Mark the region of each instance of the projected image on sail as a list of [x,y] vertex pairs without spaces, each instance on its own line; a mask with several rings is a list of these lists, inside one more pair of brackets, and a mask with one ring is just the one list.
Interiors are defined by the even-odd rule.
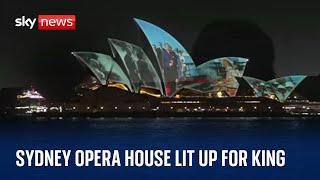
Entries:
[[197,69],[200,76],[207,76],[208,81],[204,83],[196,83],[190,87],[195,90],[203,92],[223,92],[230,96],[236,96],[239,85],[238,80],[237,82],[236,77],[242,77],[247,63],[248,59],[237,57],[225,57],[221,58],[215,59],[204,63],[198,66]]
[[122,71],[121,67],[109,56],[104,54],[92,52],[72,52],[73,55],[90,69],[91,71],[102,85],[106,85],[110,82],[119,83],[126,85],[129,90],[132,91],[131,84],[129,79],[126,74]]
[[243,78],[250,86],[254,91],[256,97],[267,97],[273,99],[277,99],[276,92],[275,88],[273,86],[270,82],[261,80],[256,78],[244,76]]
[[124,64],[129,75],[135,92],[138,93],[141,87],[147,87],[157,89],[161,91],[162,93],[162,88],[161,81],[155,69],[150,60],[145,53],[142,48],[139,47],[133,44],[127,42],[114,39],[108,39],[111,45],[115,50],[120,57]]
[[148,22],[139,19],[135,19],[136,22],[142,30],[151,45],[156,57],[161,71],[162,77],[164,81],[165,89],[166,96],[173,96],[185,83],[189,82],[188,79],[198,75],[195,65],[190,55],[180,43],[173,37],[171,35],[160,28]]
[[276,90],[276,96],[278,97],[279,101],[285,101],[296,87],[307,77],[305,76],[300,75],[296,75],[294,76],[290,76],[282,77],[275,79],[269,81]]

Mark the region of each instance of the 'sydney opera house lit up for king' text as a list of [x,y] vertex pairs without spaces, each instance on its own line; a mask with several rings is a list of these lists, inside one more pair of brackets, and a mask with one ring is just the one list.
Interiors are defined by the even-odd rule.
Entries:
[[[53,111],[62,112],[110,112],[114,113],[121,112],[183,113],[237,113],[263,113],[267,112],[280,113],[307,113],[318,115],[318,104],[311,104],[301,97],[297,98],[293,91],[307,77],[303,75],[291,75],[266,81],[245,75],[246,64],[251,60],[241,57],[225,57],[209,60],[197,66],[187,51],[177,40],[164,30],[144,20],[134,19],[149,43],[149,56],[146,50],[135,44],[116,39],[108,38],[111,51],[110,55],[94,52],[71,52],[76,58],[91,74],[89,79],[77,87],[78,99],[63,104],[47,103],[42,103],[43,98],[38,98],[36,104],[45,104],[40,112],[49,112]],[[244,88],[239,88],[240,84],[244,84]]]

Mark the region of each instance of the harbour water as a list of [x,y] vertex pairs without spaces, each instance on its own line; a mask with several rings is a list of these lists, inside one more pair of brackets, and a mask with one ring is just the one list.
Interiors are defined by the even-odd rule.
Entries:
[[[204,118],[186,117],[184,118],[70,118],[66,119],[60,118],[46,118],[1,120],[1,166],[0,171],[2,175],[11,179],[98,179],[102,178],[107,179],[234,179],[238,178],[255,179],[309,179],[320,176],[319,166],[320,158],[320,140],[320,119],[316,118],[243,118],[239,117],[225,118]],[[171,150],[182,149],[214,149],[218,151],[225,149],[245,150],[249,151],[257,149],[275,150],[282,149],[286,151],[286,167],[221,167],[220,161],[214,167],[202,167],[196,166],[188,167],[76,167],[71,165],[67,167],[16,167],[16,151],[19,149],[68,149],[72,150],[83,149],[116,149],[120,150],[131,149],[167,149]]]

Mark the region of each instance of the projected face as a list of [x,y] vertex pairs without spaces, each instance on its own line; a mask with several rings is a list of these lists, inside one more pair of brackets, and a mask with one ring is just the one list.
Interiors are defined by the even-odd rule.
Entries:
[[173,96],[187,81],[188,83],[188,79],[198,75],[195,65],[191,57],[182,45],[173,37],[168,33],[156,26],[143,20],[135,19],[135,20],[146,36],[151,45],[161,71],[162,78],[164,82],[166,96]]
[[103,54],[92,52],[73,52],[72,54],[79,60],[85,64],[92,72],[96,77],[102,85],[107,85],[108,81],[120,83],[127,85],[127,86],[132,92],[131,84],[127,75],[123,72],[121,68],[110,56]]
[[139,92],[140,87],[147,87],[157,89],[161,91],[162,93],[162,88],[161,81],[154,67],[149,59],[143,50],[139,47],[130,43],[114,39],[109,39],[109,41],[112,46],[116,51],[120,57],[123,62],[130,77],[130,79],[133,85],[135,92]]

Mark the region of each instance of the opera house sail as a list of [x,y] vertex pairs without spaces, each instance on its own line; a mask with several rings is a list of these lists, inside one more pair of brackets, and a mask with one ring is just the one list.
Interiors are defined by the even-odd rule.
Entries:
[[208,81],[204,83],[196,83],[188,87],[189,88],[203,93],[208,92],[218,93],[221,92],[225,93],[229,96],[236,96],[239,85],[238,81],[237,81],[236,77],[241,77],[243,76],[248,59],[237,57],[224,57],[208,61],[198,66],[197,68],[199,75],[206,76]]
[[290,95],[293,91],[306,77],[307,76],[299,75],[291,75],[293,76],[288,76],[282,77],[268,81],[265,81],[250,77],[243,77],[246,82],[251,86],[254,91],[256,96],[259,97],[266,97],[274,99],[276,99],[281,102],[284,102]]
[[91,52],[72,52],[72,53],[75,57],[89,68],[90,70],[95,76],[102,86],[103,85],[109,85],[107,84],[111,82],[114,83],[121,83],[125,85],[128,89],[128,90],[132,92],[133,90],[131,86],[131,83],[128,77],[124,72],[120,66],[113,60],[113,58],[107,55],[99,53]]
[[243,78],[250,86],[254,92],[255,96],[258,97],[265,97],[273,99],[276,99],[276,95],[275,90],[268,81],[264,81],[256,78],[244,76]]
[[274,79],[269,81],[276,90],[276,95],[279,100],[280,101],[282,102],[286,100],[297,86],[306,78],[306,76],[300,75],[290,75],[292,76],[279,77],[281,78]]
[[197,73],[196,67],[191,57],[184,47],[172,36],[168,33],[162,29],[148,22],[138,19],[134,19],[141,29],[147,38],[152,47],[154,53],[161,71],[161,76],[163,80],[165,89],[165,95],[171,97],[175,95],[177,91],[183,87],[185,82],[188,82],[188,79],[198,76],[198,71]]
[[159,90],[163,95],[163,90],[161,80],[156,71],[150,60],[145,53],[142,48],[133,44],[127,42],[114,39],[108,39],[109,42],[113,50],[115,50],[114,57],[116,53],[117,53],[122,61],[130,78],[133,88],[136,93],[139,93],[141,87],[153,88]]

